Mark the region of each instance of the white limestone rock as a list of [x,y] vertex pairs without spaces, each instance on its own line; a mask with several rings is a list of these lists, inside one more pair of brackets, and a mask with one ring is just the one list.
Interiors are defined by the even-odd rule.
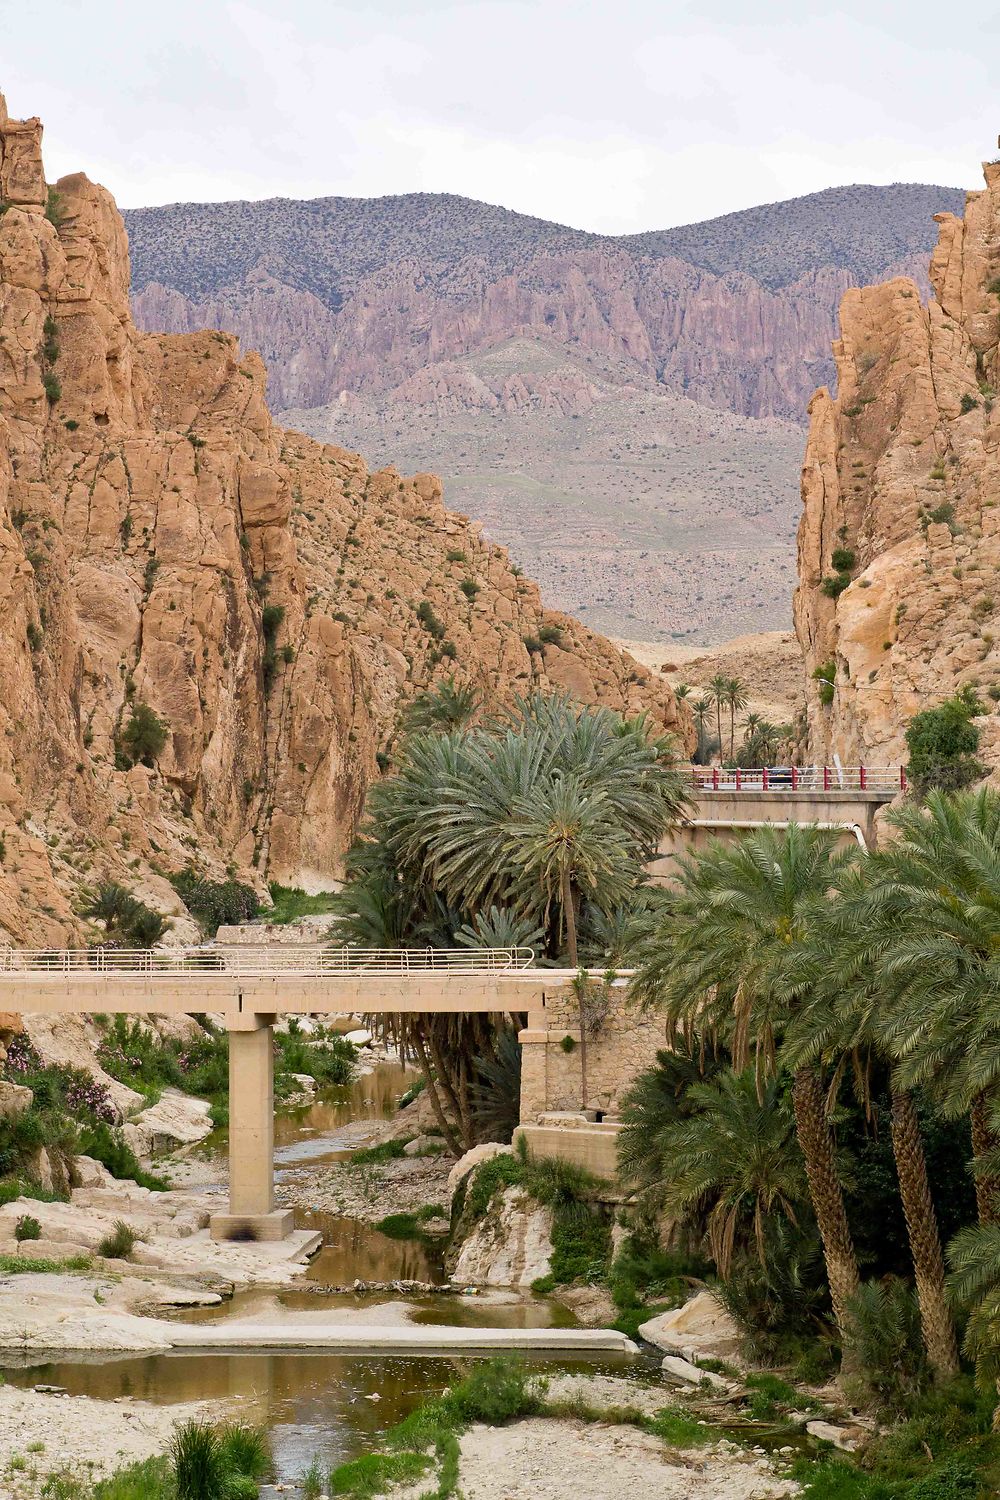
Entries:
[[737,1364],[741,1363],[739,1331],[734,1321],[709,1291],[701,1291],[681,1307],[665,1312],[641,1325],[638,1330],[641,1337],[668,1354],[679,1354],[693,1362],[707,1357]]
[[661,1367],[665,1378],[690,1386],[699,1387],[705,1382],[714,1389],[725,1391],[730,1390],[730,1383],[716,1373],[704,1370],[680,1356],[668,1355],[663,1358]]
[[820,1419],[807,1421],[806,1432],[810,1435],[820,1440],[829,1442],[842,1451],[853,1452],[858,1448],[858,1439],[851,1431]]
[[211,1131],[210,1105],[206,1101],[189,1096],[176,1089],[166,1088],[157,1103],[138,1114],[126,1129],[126,1134],[144,1147],[138,1154],[146,1156],[158,1151],[170,1150],[180,1145],[193,1144],[205,1138]]
[[33,1101],[33,1095],[31,1089],[25,1086],[0,1080],[0,1118],[13,1119],[29,1110]]
[[552,1250],[552,1211],[533,1200],[518,1187],[509,1187],[495,1199],[486,1215],[463,1246],[451,1278],[455,1283],[512,1287],[530,1287],[535,1280],[550,1274]]
[[512,1154],[512,1146],[494,1142],[487,1142],[475,1146],[465,1153],[450,1170],[447,1182],[448,1194],[453,1197],[460,1183],[467,1178],[469,1174],[483,1163],[503,1154]]

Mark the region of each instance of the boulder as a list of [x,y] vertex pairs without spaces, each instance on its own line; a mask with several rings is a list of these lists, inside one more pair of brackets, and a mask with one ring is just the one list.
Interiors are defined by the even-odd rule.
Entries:
[[72,1169],[72,1187],[77,1188],[102,1188],[114,1183],[115,1179],[102,1163],[84,1154],[74,1158]]
[[679,1354],[692,1362],[705,1357],[736,1363],[740,1362],[740,1334],[735,1322],[709,1291],[701,1291],[679,1308],[670,1310],[642,1324],[638,1330],[641,1337],[668,1354]]
[[668,1355],[663,1359],[661,1368],[666,1379],[689,1386],[699,1387],[705,1382],[714,1389],[725,1391],[731,1388],[731,1384],[716,1373],[704,1370],[680,1356]]
[[451,1277],[454,1283],[512,1287],[530,1287],[534,1281],[550,1274],[552,1250],[552,1215],[549,1209],[537,1203],[518,1187],[510,1187],[494,1199],[486,1215],[463,1245]]
[[817,1419],[806,1423],[806,1432],[819,1440],[829,1442],[839,1449],[850,1452],[855,1451],[858,1446],[858,1434],[851,1429],[846,1429],[826,1421]]
[[125,1128],[126,1137],[138,1155],[147,1156],[155,1152],[171,1150],[180,1145],[193,1144],[205,1138],[213,1129],[209,1102],[189,1096],[174,1088],[166,1088],[157,1103],[140,1112]]
[[0,1118],[13,1119],[23,1114],[32,1106],[33,1096],[31,1089],[25,1086],[0,1080]]
[[360,1048],[369,1046],[372,1041],[372,1031],[363,1028],[352,1030],[344,1034],[344,1039],[355,1046]]
[[473,1147],[460,1158],[451,1169],[448,1176],[447,1185],[449,1195],[453,1197],[460,1183],[466,1179],[471,1172],[484,1162],[491,1160],[500,1154],[512,1154],[512,1149],[509,1145],[493,1142],[486,1142]]

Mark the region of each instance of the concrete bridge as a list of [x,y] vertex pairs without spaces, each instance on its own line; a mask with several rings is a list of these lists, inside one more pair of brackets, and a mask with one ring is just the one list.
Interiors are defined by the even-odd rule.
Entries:
[[292,1213],[275,1209],[273,1185],[273,1024],[279,1015],[314,1014],[454,1012],[528,1012],[528,1027],[522,1035],[528,1042],[547,1042],[546,997],[566,989],[576,972],[535,968],[531,949],[472,950],[372,950],[291,946],[254,948],[246,946],[176,953],[151,950],[0,950],[0,1010],[38,1014],[119,1013],[132,1015],[222,1013],[229,1033],[229,1212],[212,1216],[211,1232],[214,1239],[276,1240],[292,1232]]
[[825,766],[732,769],[710,766],[689,767],[693,807],[690,819],[669,833],[651,870],[654,877],[667,878],[676,855],[702,847],[711,837],[734,838],[762,824],[815,824],[843,831],[845,840],[854,840],[870,851],[876,844],[875,816],[879,808],[907,790],[905,768],[898,766],[872,767],[844,767],[837,764]]

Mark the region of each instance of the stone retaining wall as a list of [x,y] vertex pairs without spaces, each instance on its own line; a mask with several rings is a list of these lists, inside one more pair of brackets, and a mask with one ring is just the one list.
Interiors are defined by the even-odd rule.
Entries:
[[[521,1124],[537,1125],[541,1115],[562,1111],[580,1111],[584,1108],[579,1003],[571,985],[567,984],[546,992],[544,1010],[530,1013],[527,1027],[518,1035],[522,1046]],[[588,1035],[586,1066],[586,1108],[604,1114],[616,1112],[622,1096],[638,1074],[654,1064],[656,1052],[665,1046],[665,1024],[660,1013],[641,1009],[628,998],[625,980],[617,980],[607,989],[608,1010],[597,1031]]]

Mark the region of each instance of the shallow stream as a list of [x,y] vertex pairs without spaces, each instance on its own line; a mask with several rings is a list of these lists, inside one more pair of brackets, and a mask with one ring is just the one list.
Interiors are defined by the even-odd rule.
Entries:
[[[206,1399],[221,1402],[229,1413],[267,1426],[272,1436],[278,1481],[295,1480],[317,1453],[325,1468],[378,1444],[379,1435],[428,1395],[450,1386],[470,1364],[470,1357],[329,1354],[306,1352],[189,1353],[180,1351],[153,1355],[85,1356],[42,1363],[28,1355],[4,1360],[6,1379],[19,1386],[42,1384],[105,1399],[129,1396],[160,1404]],[[296,1288],[243,1290],[219,1306],[185,1311],[176,1316],[192,1322],[267,1316],[267,1312],[320,1312],[328,1308],[372,1309],[405,1299],[391,1294],[354,1295],[329,1290],[355,1281],[443,1280],[443,1248],[433,1242],[392,1239],[363,1221],[296,1207],[296,1225],[321,1230],[324,1244]],[[326,1093],[322,1100],[276,1119],[276,1175],[293,1181],[294,1168],[344,1159],[358,1143],[357,1122],[389,1117],[413,1077],[396,1064],[383,1064],[350,1085]],[[532,1294],[488,1293],[407,1297],[414,1322],[444,1326],[526,1328],[575,1326],[575,1317],[552,1299]],[[524,1355],[548,1370],[637,1370],[647,1362],[603,1353],[595,1358]]]

